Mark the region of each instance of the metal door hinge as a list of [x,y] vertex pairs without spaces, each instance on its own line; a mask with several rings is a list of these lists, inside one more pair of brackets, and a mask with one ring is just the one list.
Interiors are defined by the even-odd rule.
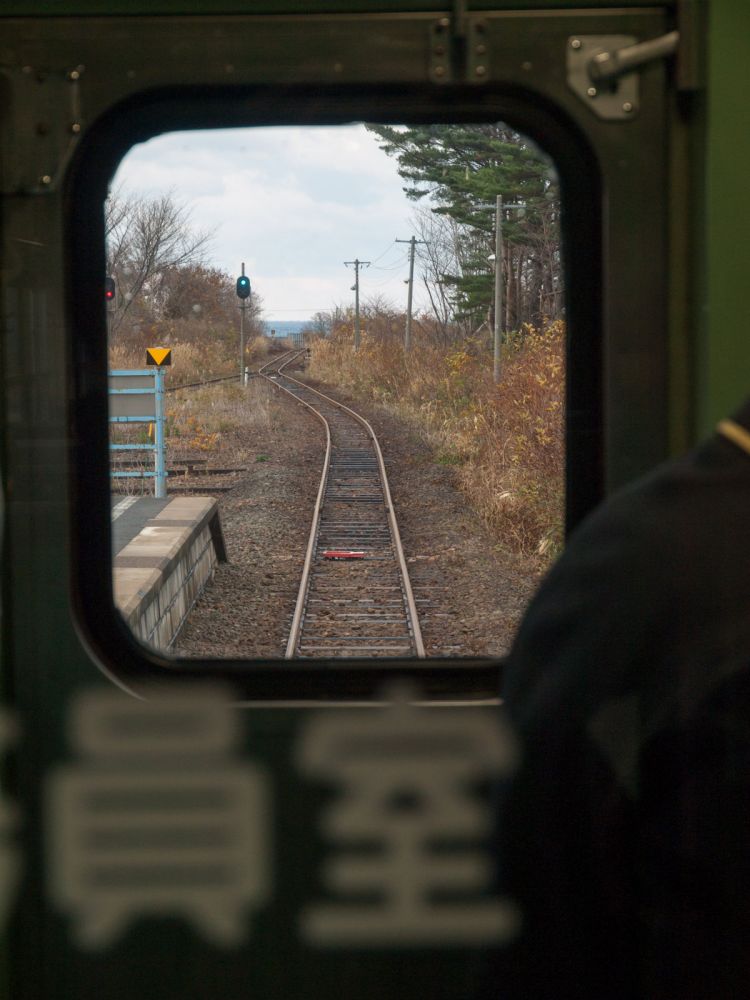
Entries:
[[466,10],[465,0],[454,0],[453,16],[441,18],[430,26],[430,53],[429,76],[433,83],[485,83],[489,76],[489,66],[486,22],[480,17],[469,15]]

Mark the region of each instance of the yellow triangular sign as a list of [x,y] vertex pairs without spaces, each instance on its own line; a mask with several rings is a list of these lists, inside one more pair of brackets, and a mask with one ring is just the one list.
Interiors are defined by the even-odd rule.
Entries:
[[147,348],[146,351],[148,365],[154,365],[158,366],[171,365],[171,349],[163,348]]

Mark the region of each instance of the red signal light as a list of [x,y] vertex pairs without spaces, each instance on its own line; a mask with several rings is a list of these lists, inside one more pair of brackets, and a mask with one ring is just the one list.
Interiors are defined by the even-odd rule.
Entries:
[[105,278],[105,300],[109,302],[115,299],[116,290],[114,278],[110,277]]

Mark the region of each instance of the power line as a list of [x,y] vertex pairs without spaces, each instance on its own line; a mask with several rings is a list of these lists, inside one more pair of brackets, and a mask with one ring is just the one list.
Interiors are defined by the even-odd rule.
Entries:
[[404,264],[407,259],[407,255],[402,255],[394,264],[386,266],[374,266],[373,269],[377,271],[394,271],[400,269]]
[[395,241],[392,241],[382,253],[377,257],[375,259],[372,263],[375,264],[381,259],[394,247]]
[[374,281],[368,282],[368,288],[374,289],[378,289],[385,288],[390,286],[394,286],[394,279],[389,277],[382,280],[373,282]]

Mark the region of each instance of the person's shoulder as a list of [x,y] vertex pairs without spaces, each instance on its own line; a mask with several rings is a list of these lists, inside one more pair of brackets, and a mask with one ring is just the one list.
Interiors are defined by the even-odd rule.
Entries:
[[731,443],[714,437],[689,454],[664,464],[648,475],[617,492],[588,517],[571,536],[565,550],[541,584],[522,621],[506,664],[504,693],[510,700],[535,687],[543,676],[557,689],[573,677],[583,677],[593,693],[607,680],[606,686],[617,690],[621,680],[655,659],[658,651],[700,631],[707,618],[734,615],[738,593],[745,593],[750,583],[750,518],[746,517],[750,490],[750,456],[742,456]]
[[662,464],[646,475],[617,491],[586,518],[572,534],[559,564],[578,557],[585,548],[599,562],[603,553],[611,555],[616,551],[620,558],[637,558],[643,549],[653,558],[657,553],[678,543],[682,546],[711,541],[714,532],[728,531],[731,525],[747,521],[748,490],[750,486],[750,455],[743,453],[731,442],[716,433],[688,454]]

